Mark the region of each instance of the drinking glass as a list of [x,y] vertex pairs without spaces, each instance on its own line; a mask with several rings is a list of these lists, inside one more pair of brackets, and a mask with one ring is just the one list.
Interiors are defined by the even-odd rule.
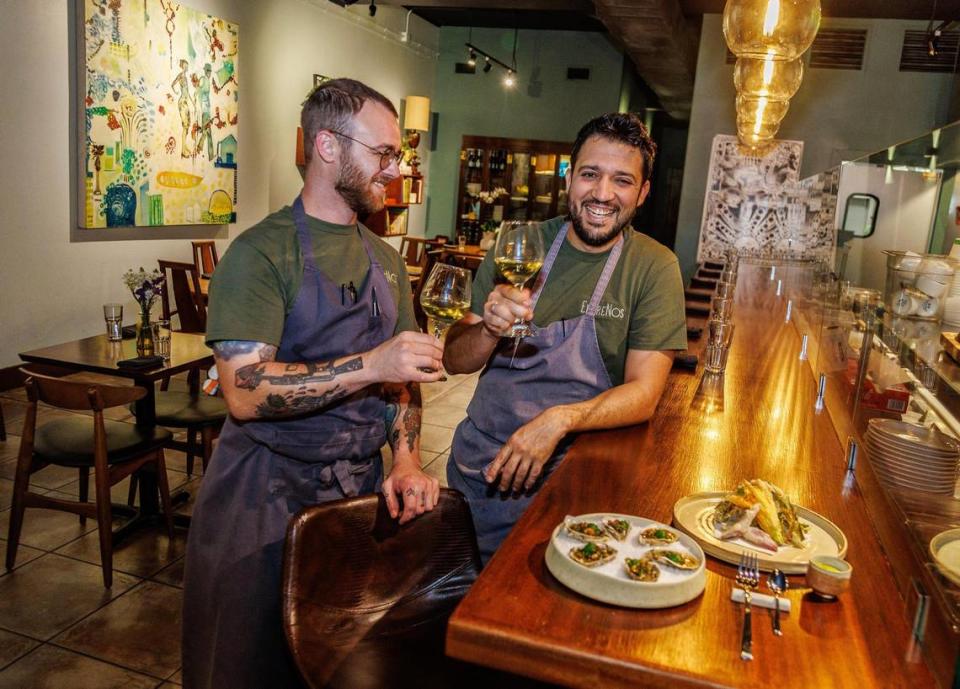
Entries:
[[711,319],[726,322],[730,320],[732,315],[733,300],[729,298],[713,297],[711,301]]
[[[518,289],[537,274],[542,267],[545,256],[541,230],[539,223],[527,221],[506,221],[501,224],[495,248],[494,262],[503,277]],[[513,326],[511,334],[519,343],[519,338],[530,335],[529,324],[519,319]]]
[[730,346],[729,344],[712,343],[708,343],[705,349],[704,366],[705,370],[710,373],[723,373],[725,369],[728,354]]
[[433,323],[433,334],[439,339],[447,328],[466,314],[470,307],[472,283],[471,273],[465,268],[438,263],[434,265],[424,285],[420,298],[421,307]]
[[728,346],[731,342],[734,330],[734,324],[728,321],[723,321],[712,319],[708,323],[708,344],[718,344]]
[[169,320],[160,319],[152,323],[154,343],[154,353],[162,357],[164,361],[169,361],[171,357],[171,328]]
[[103,304],[103,309],[106,327],[107,336],[109,341],[122,341],[122,327],[123,305],[118,303]]
[[457,236],[458,246],[458,250],[463,251],[466,247],[467,242],[466,237],[463,233]]

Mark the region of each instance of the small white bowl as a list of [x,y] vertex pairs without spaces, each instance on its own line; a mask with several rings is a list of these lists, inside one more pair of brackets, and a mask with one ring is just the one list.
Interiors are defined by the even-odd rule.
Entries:
[[923,274],[943,276],[953,278],[955,271],[954,267],[950,262],[939,259],[924,259],[916,271]]
[[928,296],[938,298],[942,296],[946,293],[948,286],[948,281],[942,278],[942,276],[925,274],[919,276],[916,281],[916,288]]
[[908,253],[899,258],[896,264],[895,269],[903,271],[914,271],[919,267],[923,260],[921,256],[917,255],[913,255]]
[[914,315],[917,311],[919,304],[917,299],[907,290],[901,290],[892,296],[891,303],[891,309],[896,316],[907,316]]
[[940,309],[940,300],[934,297],[929,297],[921,301],[920,302],[917,311],[917,315],[926,318],[933,318],[937,316]]

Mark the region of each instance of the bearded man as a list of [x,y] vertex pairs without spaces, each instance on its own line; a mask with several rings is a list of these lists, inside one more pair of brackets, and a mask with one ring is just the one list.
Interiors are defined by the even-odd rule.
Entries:
[[[438,482],[421,471],[419,445],[421,406],[419,383],[441,378],[442,344],[418,330],[413,313],[409,282],[401,256],[357,221],[357,216],[383,208],[386,184],[399,176],[400,138],[396,109],[385,96],[357,81],[339,78],[320,85],[304,104],[301,115],[307,161],[303,188],[296,200],[238,236],[218,266],[211,282],[206,340],[213,351],[230,416],[208,466],[193,513],[187,549],[183,609],[183,684],[190,689],[286,688],[303,686],[285,644],[281,613],[281,573],[283,548],[288,521],[302,508],[325,501],[383,490],[390,513],[402,523],[434,508],[439,496]],[[382,480],[381,446],[390,442],[394,460],[390,475]]]
[[[481,265],[474,285],[471,312],[449,330],[443,362],[450,374],[484,369],[464,421],[457,427],[448,465],[448,484],[464,493],[470,504],[482,556],[486,563],[580,431],[626,426],[646,421],[655,411],[676,351],[686,349],[685,301],[678,261],[671,251],[629,225],[648,194],[656,148],[642,122],[635,115],[614,113],[595,118],[580,130],[573,147],[567,180],[569,216],[541,224],[544,245],[551,248],[531,289],[518,289],[508,284],[495,284],[496,269],[490,254]],[[509,334],[517,319],[533,320],[534,332],[517,346]]]

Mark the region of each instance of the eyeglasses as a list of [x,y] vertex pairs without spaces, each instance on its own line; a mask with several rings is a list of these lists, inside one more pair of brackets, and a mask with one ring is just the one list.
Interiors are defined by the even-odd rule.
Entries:
[[336,135],[357,143],[363,146],[373,153],[380,157],[380,167],[381,171],[387,169],[391,163],[395,162],[399,165],[403,156],[403,151],[396,151],[392,149],[382,150],[373,147],[357,139],[342,133],[335,130],[327,130]]

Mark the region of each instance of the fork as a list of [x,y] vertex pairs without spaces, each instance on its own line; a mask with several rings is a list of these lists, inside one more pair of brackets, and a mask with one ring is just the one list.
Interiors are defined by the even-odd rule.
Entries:
[[751,602],[752,591],[759,586],[760,581],[758,563],[758,556],[742,552],[735,580],[744,589],[744,618],[741,641],[741,660],[753,660],[752,647]]

